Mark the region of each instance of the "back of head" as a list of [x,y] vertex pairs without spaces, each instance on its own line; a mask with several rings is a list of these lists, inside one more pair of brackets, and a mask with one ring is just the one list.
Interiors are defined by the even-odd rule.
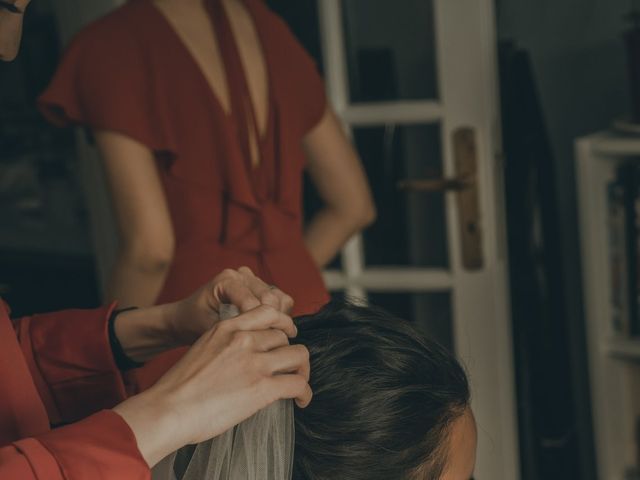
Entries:
[[451,424],[463,414],[469,402],[468,382],[463,369],[450,353],[434,342],[427,339],[408,323],[378,309],[333,302],[316,315],[298,318],[299,335],[296,341],[308,346],[311,356],[311,386],[314,392],[314,399],[309,407],[295,412],[296,437],[293,480],[435,480],[440,478],[447,459],[447,440]]

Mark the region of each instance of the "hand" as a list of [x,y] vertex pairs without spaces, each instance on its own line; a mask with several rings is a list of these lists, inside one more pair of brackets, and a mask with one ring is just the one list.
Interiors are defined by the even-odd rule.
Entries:
[[293,319],[271,307],[262,305],[233,319],[220,322],[198,340],[186,355],[150,389],[116,407],[114,411],[122,416],[134,432],[140,450],[150,467],[170,453],[185,445],[201,442],[220,434],[277,400],[295,398],[299,407],[307,407],[313,395],[308,384],[309,374],[309,353],[303,345],[289,346],[286,332],[293,328]]
[[[209,283],[201,288],[190,297],[173,305],[171,314],[167,318],[168,322],[167,329],[169,338],[177,346],[190,345],[194,342],[205,332],[209,330],[220,321],[220,307],[224,304],[235,305],[241,312],[247,312],[261,305],[267,305],[272,307],[277,311],[289,314],[294,304],[293,299],[274,286],[270,286],[253,274],[249,268],[243,266],[237,270],[227,269],[217,276]],[[287,329],[286,333],[291,337],[296,335],[295,327]]]
[[[220,321],[219,311],[222,304],[233,304],[242,312],[246,312],[260,305],[268,305],[281,312],[288,313],[293,306],[293,300],[277,288],[271,287],[254,275],[248,267],[242,267],[236,271],[229,269],[224,271],[190,297],[185,300],[171,304],[124,312],[117,317],[115,324],[115,332],[127,356],[139,362],[144,362],[156,355],[169,349],[192,344],[204,333],[209,330]],[[296,328],[292,324],[287,327],[286,333],[291,337],[296,335]]]

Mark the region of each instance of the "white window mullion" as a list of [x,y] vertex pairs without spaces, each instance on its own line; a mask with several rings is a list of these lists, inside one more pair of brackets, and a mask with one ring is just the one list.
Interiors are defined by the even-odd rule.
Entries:
[[431,124],[438,123],[441,119],[443,115],[443,109],[440,103],[436,101],[426,100],[422,101],[406,101],[388,102],[362,103],[346,106],[344,110],[339,113],[342,118],[352,126],[386,125],[389,124]]
[[344,111],[349,102],[348,77],[341,5],[341,0],[322,0],[318,3],[318,9],[325,70],[325,79],[328,95],[334,108],[339,112]]
[[[349,137],[353,137],[350,124],[344,116],[349,104],[349,87],[342,13],[342,0],[323,0],[318,3],[326,81],[329,99],[341,118],[344,127]],[[352,280],[359,277],[362,273],[364,265],[363,252],[363,244],[361,235],[355,235],[347,244],[342,252],[342,267],[344,272],[346,292],[349,296],[364,298],[366,293],[362,287]]]
[[357,287],[361,287],[368,291],[407,292],[447,292],[453,289],[455,281],[451,272],[445,269],[415,268],[388,267],[365,268],[358,276],[347,277],[338,270],[332,270],[324,272],[324,278],[330,289],[335,290],[351,289]]

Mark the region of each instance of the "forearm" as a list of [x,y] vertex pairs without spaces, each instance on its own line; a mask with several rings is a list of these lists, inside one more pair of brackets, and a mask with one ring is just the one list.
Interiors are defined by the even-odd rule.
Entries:
[[352,236],[360,231],[362,227],[361,223],[353,221],[350,217],[330,208],[325,208],[316,214],[307,227],[305,233],[305,243],[312,257],[319,268],[323,268],[337,255],[344,245]]
[[169,327],[173,318],[177,315],[177,303],[126,311],[118,314],[114,321],[114,332],[125,355],[136,362],[144,363],[159,354],[172,348],[179,346]]
[[162,288],[169,270],[169,265],[160,263],[150,266],[126,253],[120,253],[116,261],[110,278],[107,295],[110,300],[117,301],[119,306],[123,308],[135,306],[140,307],[147,307],[155,304]]

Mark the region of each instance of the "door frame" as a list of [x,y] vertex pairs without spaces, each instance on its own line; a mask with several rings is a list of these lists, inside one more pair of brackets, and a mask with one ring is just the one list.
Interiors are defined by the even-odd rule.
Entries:
[[401,267],[387,268],[366,268],[364,257],[362,235],[351,238],[342,253],[342,269],[325,271],[325,279],[330,289],[345,291],[348,295],[365,298],[369,291],[386,292],[452,292],[455,344],[458,355],[468,370],[472,388],[472,402],[478,425],[479,439],[476,479],[515,480],[520,478],[515,385],[507,267],[505,215],[499,110],[496,30],[494,6],[492,0],[433,0],[439,94],[438,100],[406,101],[352,104],[350,100],[342,0],[319,0],[318,6],[328,96],[350,137],[357,126],[395,124],[440,124],[445,176],[452,177],[455,172],[452,136],[458,128],[471,127],[475,132],[478,155],[480,204],[484,265],[480,271],[466,271],[462,264],[458,214],[455,193],[445,194],[447,232],[449,241],[450,269],[438,269]]

